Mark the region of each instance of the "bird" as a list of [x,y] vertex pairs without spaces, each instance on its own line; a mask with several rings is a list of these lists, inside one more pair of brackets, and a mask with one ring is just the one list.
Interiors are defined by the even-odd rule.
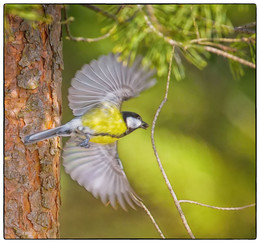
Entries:
[[134,112],[130,111],[121,111],[122,103],[127,100],[137,96],[143,91],[153,86],[156,82],[155,74],[157,70],[146,67],[142,67],[142,57],[138,55],[130,66],[130,57],[127,61],[119,59],[121,54],[115,54],[111,53],[107,55],[103,55],[96,60],[92,60],[89,64],[85,64],[81,70],[77,71],[74,78],[72,79],[68,94],[69,105],[75,117],[65,124],[58,127],[28,135],[24,139],[25,146],[39,141],[57,136],[65,137],[70,136],[69,140],[65,144],[62,155],[65,172],[69,174],[72,179],[76,181],[95,197],[100,199],[106,205],[110,205],[116,209],[120,205],[123,209],[127,211],[127,205],[135,209],[135,206],[141,206],[141,198],[135,193],[130,184],[124,171],[123,166],[118,154],[118,140],[139,128],[148,129],[148,124],[142,120],[141,116]]

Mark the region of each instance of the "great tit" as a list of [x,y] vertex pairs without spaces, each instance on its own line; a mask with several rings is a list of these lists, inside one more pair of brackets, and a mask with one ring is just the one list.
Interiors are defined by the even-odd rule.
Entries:
[[67,173],[82,186],[96,197],[100,197],[101,201],[105,204],[110,203],[115,209],[118,202],[122,208],[126,210],[126,201],[133,209],[135,204],[140,206],[140,198],[135,194],[128,181],[117,151],[117,140],[139,128],[147,128],[148,124],[144,122],[138,114],[126,111],[120,112],[123,101],[139,95],[140,92],[147,89],[156,83],[156,79],[152,78],[156,70],[148,70],[141,67],[142,57],[137,57],[132,66],[118,60],[119,55],[110,54],[107,56],[101,56],[98,60],[94,60],[89,64],[84,65],[82,69],[78,71],[72,80],[68,95],[69,105],[76,117],[64,125],[58,127],[33,134],[25,137],[24,142],[26,145],[56,136],[70,136],[63,150],[63,164]]

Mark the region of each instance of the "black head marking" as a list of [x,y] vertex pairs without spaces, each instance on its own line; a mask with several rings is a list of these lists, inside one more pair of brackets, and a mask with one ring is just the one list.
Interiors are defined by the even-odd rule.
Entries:
[[134,112],[124,111],[122,113],[124,121],[126,122],[126,118],[128,117],[132,117],[142,120],[141,117],[141,116]]
[[[131,132],[138,128],[141,128],[146,129],[149,125],[145,122],[142,120],[141,116],[136,113],[132,112],[124,111],[123,113],[122,111],[123,118],[128,127],[128,131]],[[129,117],[131,120],[131,118],[135,118],[135,119],[140,121],[138,122],[134,122],[132,119],[130,124],[129,122]],[[139,122],[139,126],[138,124]]]

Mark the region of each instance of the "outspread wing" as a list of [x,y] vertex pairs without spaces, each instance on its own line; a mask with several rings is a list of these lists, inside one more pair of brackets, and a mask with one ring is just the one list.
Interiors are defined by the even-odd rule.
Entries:
[[126,202],[133,208],[135,208],[134,204],[140,205],[139,197],[135,194],[128,181],[123,169],[120,159],[118,158],[117,147],[117,143],[103,145],[95,143],[91,143],[89,148],[80,147],[78,144],[83,141],[74,135],[65,145],[63,153],[63,164],[67,173],[82,186],[96,197],[100,197],[101,201],[105,204],[110,203],[115,209],[118,202],[122,208],[126,210]]
[[155,74],[155,70],[151,70],[149,71],[141,67],[142,58],[138,57],[131,67],[123,64],[124,63],[117,60],[119,55],[110,54],[107,56],[101,56],[97,61],[93,60],[90,64],[84,65],[82,69],[76,73],[75,77],[72,79],[71,86],[69,89],[69,93],[68,97],[69,101],[69,105],[72,110],[74,115],[78,116],[82,115],[90,109],[100,103],[107,101],[111,102],[120,108],[123,101],[136,96],[142,91],[150,87],[155,84],[156,80],[151,78]]

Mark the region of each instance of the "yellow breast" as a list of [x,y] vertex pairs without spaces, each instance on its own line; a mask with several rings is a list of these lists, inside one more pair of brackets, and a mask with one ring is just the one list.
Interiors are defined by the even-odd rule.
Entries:
[[[90,128],[95,133],[105,133],[117,136],[119,136],[124,133],[127,129],[127,128],[121,113],[117,107],[109,103],[105,103],[101,105],[89,111],[89,112],[82,116],[82,125]],[[110,136],[93,136],[95,137],[91,137],[90,142],[105,144],[112,143],[119,139],[118,138],[114,138]]]

